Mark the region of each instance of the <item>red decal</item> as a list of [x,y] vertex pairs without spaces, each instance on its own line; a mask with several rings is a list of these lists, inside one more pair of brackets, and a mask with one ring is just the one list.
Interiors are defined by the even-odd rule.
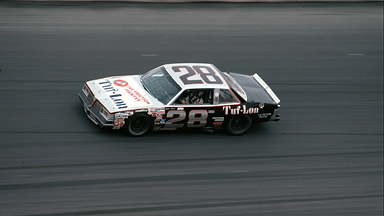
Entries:
[[122,80],[116,80],[115,79],[114,84],[118,86],[123,87],[127,86],[128,84],[126,81]]
[[118,118],[120,119],[116,119],[114,122],[114,126],[119,127],[123,127],[125,123],[124,119],[122,118]]

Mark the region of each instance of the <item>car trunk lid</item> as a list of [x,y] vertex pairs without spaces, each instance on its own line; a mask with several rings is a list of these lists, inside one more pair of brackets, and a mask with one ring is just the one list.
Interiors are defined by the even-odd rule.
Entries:
[[262,79],[259,75],[255,73],[253,76],[239,74],[233,73],[228,74],[236,80],[236,81],[242,88],[246,93],[247,95],[247,101],[261,102],[266,103],[278,104],[280,101],[279,99],[272,90]]

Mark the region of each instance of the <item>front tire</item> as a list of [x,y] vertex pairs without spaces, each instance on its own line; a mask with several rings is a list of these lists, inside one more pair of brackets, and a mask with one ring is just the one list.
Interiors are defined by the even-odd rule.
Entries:
[[251,127],[252,123],[252,119],[250,116],[246,115],[241,115],[239,116],[235,116],[231,118],[228,122],[225,127],[225,129],[229,134],[234,135],[241,135],[245,133]]
[[134,136],[141,136],[145,134],[151,129],[152,123],[152,119],[146,114],[141,113],[133,116],[128,119],[127,130],[129,135]]

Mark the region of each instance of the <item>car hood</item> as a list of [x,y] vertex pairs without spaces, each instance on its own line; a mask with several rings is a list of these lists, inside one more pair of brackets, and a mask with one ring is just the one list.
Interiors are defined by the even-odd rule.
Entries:
[[87,82],[87,85],[94,95],[94,101],[98,100],[110,113],[119,112],[135,109],[146,108],[158,106],[162,104],[153,97],[145,90],[140,81],[140,75],[134,75],[132,76],[116,76],[98,79]]

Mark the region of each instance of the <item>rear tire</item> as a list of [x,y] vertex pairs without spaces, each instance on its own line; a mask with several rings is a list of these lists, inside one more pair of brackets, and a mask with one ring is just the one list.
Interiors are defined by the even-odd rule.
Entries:
[[141,136],[145,134],[151,129],[152,125],[152,119],[146,114],[140,113],[128,118],[127,130],[129,135],[134,136]]
[[238,115],[240,116],[235,116],[230,119],[227,123],[225,127],[225,129],[229,134],[234,135],[241,135],[248,131],[252,124],[252,119],[250,116],[246,115]]

